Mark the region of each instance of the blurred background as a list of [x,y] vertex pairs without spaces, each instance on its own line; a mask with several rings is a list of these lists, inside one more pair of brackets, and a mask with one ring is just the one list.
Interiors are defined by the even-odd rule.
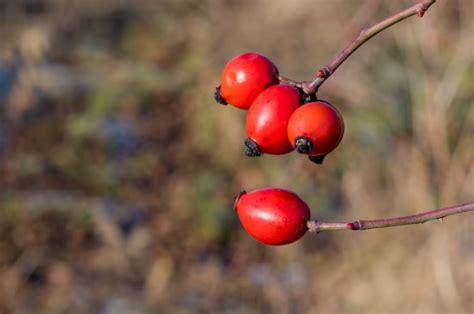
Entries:
[[313,218],[324,220],[369,219],[408,214],[474,200],[474,123],[473,0],[437,1],[422,19],[413,17],[386,31],[362,47],[323,85],[318,96],[331,102],[343,113],[347,130],[340,146],[319,167],[298,154],[252,158],[244,157],[245,111],[216,104],[212,98],[225,62],[241,52],[254,51],[268,55],[283,75],[299,80],[309,79],[362,29],[416,1],[282,0],[237,1],[145,0],[0,0],[0,313],[472,313],[474,309],[474,217],[470,213],[420,225],[360,232],[340,232],[305,236],[300,242],[280,247],[263,246],[250,238],[242,229],[232,209],[233,196],[243,189],[277,186],[295,191],[310,205]]

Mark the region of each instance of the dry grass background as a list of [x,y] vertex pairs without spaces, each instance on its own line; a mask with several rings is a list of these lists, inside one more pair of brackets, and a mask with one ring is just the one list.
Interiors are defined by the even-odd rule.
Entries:
[[211,97],[226,60],[243,51],[259,51],[269,56],[279,67],[281,73],[295,79],[308,79],[361,29],[414,1],[316,1],[306,0],[284,1],[181,1],[3,0],[0,4],[0,313],[472,313],[474,309],[474,257],[473,218],[470,213],[423,225],[362,232],[343,232],[304,237],[302,241],[282,247],[266,247],[255,242],[242,230],[232,210],[232,196],[241,190],[276,185],[296,191],[311,205],[313,218],[329,219],[374,218],[405,214],[474,200],[474,125],[473,2],[468,0],[438,1],[422,19],[412,18],[374,38],[351,57],[322,88],[318,97],[331,101],[345,116],[346,134],[340,146],[320,168],[295,154],[248,159],[243,154],[245,112],[216,105]]

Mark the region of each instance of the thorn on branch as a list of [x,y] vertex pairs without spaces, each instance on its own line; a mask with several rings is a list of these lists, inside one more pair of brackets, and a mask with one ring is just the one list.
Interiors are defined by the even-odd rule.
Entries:
[[422,17],[423,17],[425,13],[428,8],[425,4],[421,3],[419,3],[419,5],[416,11],[417,16],[421,18]]
[[422,17],[423,17],[426,10],[427,9],[421,8],[416,11],[417,16],[421,18]]

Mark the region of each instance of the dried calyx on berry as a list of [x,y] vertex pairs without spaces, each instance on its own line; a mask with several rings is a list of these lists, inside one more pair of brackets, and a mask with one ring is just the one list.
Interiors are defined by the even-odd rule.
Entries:
[[295,147],[298,152],[303,154],[311,152],[313,145],[313,144],[309,138],[305,136],[298,136],[295,140],[295,144],[294,142]]
[[258,157],[262,155],[262,153],[259,148],[256,142],[248,138],[246,138],[244,143],[245,147],[245,155],[249,157]]
[[234,204],[233,208],[236,212],[237,208],[237,203],[242,195],[246,194],[247,192],[246,190],[242,190],[242,191],[238,193],[238,194],[234,196]]
[[221,86],[216,87],[214,97],[214,98],[216,102],[222,105],[226,105],[228,104],[223,97],[222,97],[220,92]]
[[[313,145],[312,141],[307,137],[305,136],[300,136],[295,139],[295,147],[298,152],[304,154],[311,152]],[[312,156],[308,156],[309,160],[317,164],[322,164],[327,154],[323,154],[325,155]]]

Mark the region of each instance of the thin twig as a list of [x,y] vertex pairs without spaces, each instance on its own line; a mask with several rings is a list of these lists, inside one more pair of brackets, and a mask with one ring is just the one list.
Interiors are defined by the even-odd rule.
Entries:
[[280,83],[292,86],[299,88],[302,88],[302,83],[300,82],[295,81],[284,76],[280,75],[278,75],[278,79]]
[[310,232],[317,233],[324,231],[347,230],[363,230],[389,227],[413,224],[420,224],[432,220],[441,219],[447,216],[458,214],[474,210],[474,202],[443,208],[433,210],[413,215],[385,219],[369,220],[357,220],[346,222],[325,222],[313,220],[314,221],[308,221],[307,225]]
[[437,1],[435,0],[419,0],[417,3],[410,7],[385,19],[369,28],[364,29],[359,33],[358,37],[354,40],[335,56],[335,58],[324,67],[318,71],[314,80],[310,81],[296,82],[286,78],[281,82],[296,86],[301,87],[305,93],[309,95],[315,93],[318,89],[336,70],[346,59],[362,45],[377,34],[395,24],[411,16],[415,15],[422,17],[429,7]]

